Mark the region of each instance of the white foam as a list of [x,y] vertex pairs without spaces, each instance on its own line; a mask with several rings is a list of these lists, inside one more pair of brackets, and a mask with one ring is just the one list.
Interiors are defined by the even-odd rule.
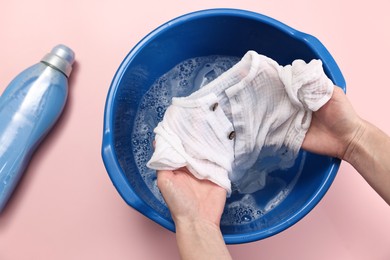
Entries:
[[253,195],[249,194],[245,194],[240,200],[234,201],[226,205],[225,207],[223,216],[221,220],[221,225],[229,225],[246,224],[251,222],[261,217],[265,213],[258,206]]

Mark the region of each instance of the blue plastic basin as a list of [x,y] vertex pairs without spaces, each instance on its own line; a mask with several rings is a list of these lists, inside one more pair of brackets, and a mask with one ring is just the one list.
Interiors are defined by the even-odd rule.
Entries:
[[[149,218],[168,229],[174,232],[174,225],[166,205],[157,200],[153,194],[146,186],[135,163],[132,151],[131,133],[134,125],[134,121],[141,99],[157,78],[164,74],[177,64],[189,58],[212,55],[225,55],[242,57],[249,49],[270,57],[283,65],[289,64],[296,59],[302,59],[307,62],[313,59],[321,59],[326,73],[333,82],[345,90],[345,82],[341,72],[327,49],[314,37],[295,30],[273,19],[260,14],[242,10],[224,9],[213,9],[190,13],[172,20],[157,28],[138,43],[125,58],[114,76],[107,98],[104,119],[104,132],[102,150],[103,159],[108,173],[117,190],[128,204]],[[235,224],[222,224],[221,227],[226,243],[233,244],[254,241],[268,237],[282,231],[291,226],[310,212],[326,193],[336,175],[340,163],[338,159],[313,154],[301,151],[297,164],[285,173],[293,176],[300,171],[299,177],[286,198],[269,212],[252,221]],[[242,196],[232,196],[227,203],[242,199]],[[261,193],[253,195],[260,197]]]

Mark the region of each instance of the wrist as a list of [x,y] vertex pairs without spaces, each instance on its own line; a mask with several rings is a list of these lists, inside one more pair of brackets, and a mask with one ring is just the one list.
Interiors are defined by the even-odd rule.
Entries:
[[175,222],[176,226],[176,236],[180,254],[182,259],[231,259],[229,252],[224,242],[223,236],[219,226],[212,222],[203,220],[195,220],[178,220]]
[[189,218],[187,217],[185,217],[180,218],[175,218],[174,220],[176,228],[177,231],[184,230],[191,230],[199,232],[206,231],[206,230],[212,232],[220,232],[220,228],[219,223],[216,223],[212,221],[205,219],[193,217]]
[[353,137],[349,143],[348,144],[344,154],[341,157],[341,159],[346,161],[352,164],[357,158],[356,159],[356,154],[360,154],[360,150],[364,148],[364,144],[366,141],[369,134],[369,123],[363,120],[361,120],[361,122],[357,127]]

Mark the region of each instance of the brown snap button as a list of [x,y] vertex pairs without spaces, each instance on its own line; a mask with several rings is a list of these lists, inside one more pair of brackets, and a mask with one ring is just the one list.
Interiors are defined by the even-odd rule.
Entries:
[[233,131],[229,133],[228,138],[231,140],[235,138],[236,136],[236,135],[235,131]]
[[214,103],[211,107],[211,110],[214,111],[217,109],[218,105],[218,103]]

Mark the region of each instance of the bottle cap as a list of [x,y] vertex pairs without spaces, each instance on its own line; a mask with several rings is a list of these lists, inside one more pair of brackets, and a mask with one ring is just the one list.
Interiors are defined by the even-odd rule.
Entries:
[[41,60],[41,62],[42,62],[57,69],[63,73],[68,77],[69,77],[72,70],[72,64],[74,63],[75,57],[75,53],[68,47],[64,45],[61,44],[56,46],[52,49],[50,53],[46,54]]

